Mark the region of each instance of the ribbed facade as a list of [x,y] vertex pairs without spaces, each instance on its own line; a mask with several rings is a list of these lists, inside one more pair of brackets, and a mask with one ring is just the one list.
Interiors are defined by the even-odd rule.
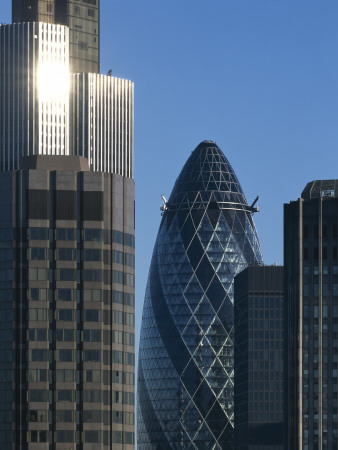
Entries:
[[5,450],[42,450],[61,449],[106,450],[134,449],[134,261],[134,180],[110,173],[96,173],[74,166],[74,157],[37,157],[37,162],[24,160],[25,167],[37,167],[0,174],[0,202],[2,212],[0,222],[0,449]]
[[99,171],[116,173],[133,179],[133,122],[134,84],[130,81],[103,75],[82,73],[71,76],[71,117],[72,121],[71,128],[71,146],[74,154],[88,158],[91,169],[95,171]]
[[322,450],[337,448],[338,442],[338,256],[338,180],[317,180],[307,184],[300,198],[284,206],[284,250],[285,284],[285,400],[286,448],[291,449]]
[[18,24],[0,26],[0,171],[19,169],[20,160],[22,156],[41,154],[50,155],[69,155],[69,33],[67,28],[63,26],[43,23],[22,23]]
[[234,276],[251,263],[262,262],[262,256],[252,216],[253,208],[248,205],[237,178],[226,157],[214,142],[204,140],[191,154],[178,178],[164,211],[153,253],[144,304],[140,342],[138,382],[138,449],[143,450],[159,450],[184,449],[233,450],[233,438],[233,284]]

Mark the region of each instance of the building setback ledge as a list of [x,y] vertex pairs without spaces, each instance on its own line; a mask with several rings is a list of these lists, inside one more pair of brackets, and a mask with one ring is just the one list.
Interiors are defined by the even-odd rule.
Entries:
[[55,171],[53,170],[62,171],[90,171],[88,163],[88,159],[80,156],[40,155],[34,155],[32,156],[26,156],[22,157],[20,166],[20,170],[27,170],[29,169]]

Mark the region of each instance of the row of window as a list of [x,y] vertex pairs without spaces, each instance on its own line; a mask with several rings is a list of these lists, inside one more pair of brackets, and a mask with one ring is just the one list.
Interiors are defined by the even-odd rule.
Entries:
[[[31,321],[45,321],[52,320],[55,315],[55,320],[63,322],[70,322],[78,320],[80,313],[80,311],[72,309],[58,309],[54,311],[46,308],[30,308],[28,311],[28,319]],[[81,311],[82,315],[82,320],[86,322],[102,322],[105,314],[108,315],[108,311],[104,311],[100,309],[87,309]],[[8,311],[8,314],[6,314],[7,320],[13,320],[9,317],[12,317],[12,311]],[[0,323],[1,321],[2,315],[0,315]]]
[[[337,224],[333,224],[331,227],[326,224],[322,224],[322,236],[323,238],[327,238],[330,236],[334,237],[332,238],[337,238],[338,234]],[[312,232],[311,233],[309,229],[310,227],[309,226],[305,224],[303,228],[303,237],[306,239],[310,237],[310,232],[314,238],[318,238],[319,236],[319,229],[318,225],[314,224],[312,228]]]
[[27,392],[27,401],[34,403],[43,402],[47,402],[51,403],[55,401],[58,402],[74,402],[97,403],[103,403],[108,404],[109,400],[109,392],[100,390],[92,390],[88,389],[81,391],[81,401],[80,398],[80,391],[78,391],[67,389],[61,389],[53,391],[49,390],[36,389],[32,389]]
[[[107,445],[109,444],[108,436],[109,438],[108,431],[83,431],[81,441],[84,443],[103,443]],[[54,431],[54,442],[59,443],[75,443],[74,437],[76,436],[76,442],[79,443],[80,441],[80,432],[77,432],[66,430],[62,431]],[[27,439],[29,443],[35,443],[52,442],[52,432],[48,431],[42,431],[32,430],[28,432]],[[115,431],[113,434],[113,443],[134,444],[134,433],[130,432],[119,432]]]
[[[105,303],[109,304],[108,298],[111,292],[107,290],[93,289],[86,289],[79,291],[72,289],[61,289],[51,290],[40,288],[31,288],[27,290],[27,299],[35,301],[46,301],[55,293],[55,300],[64,301],[79,301],[81,293],[82,293],[84,301],[101,302],[105,299]],[[123,291],[114,290],[112,293],[112,301],[115,303],[135,307],[135,298],[134,294],[121,292]],[[2,305],[5,300],[11,301],[13,296],[13,290],[0,290],[0,301]]]
[[[91,431],[83,431],[81,434],[82,435],[81,440],[84,443],[102,443],[109,444],[109,431],[99,431],[93,430]],[[54,442],[59,443],[80,443],[80,432],[78,431],[63,430],[54,432]],[[44,431],[32,430],[27,432],[27,439],[29,443],[35,443],[52,442],[53,432],[49,431]],[[113,431],[113,443],[130,444],[134,444],[134,433],[130,432]]]
[[[75,281],[80,282],[80,276],[84,282],[105,282],[106,284],[110,284],[110,279],[111,273],[109,270],[95,269],[84,269],[80,271],[75,269],[65,268],[61,269],[29,268],[28,271],[28,281],[53,281],[53,275],[56,282],[57,281]],[[113,270],[113,282],[128,286],[135,287],[135,274],[126,273],[121,271]],[[0,270],[0,281],[9,281],[13,279],[13,269]]]
[[[83,423],[103,423],[109,426],[111,422],[110,417],[110,411],[94,410],[84,410],[81,415]],[[67,410],[57,410],[55,413],[55,417],[54,421],[57,423],[80,423],[81,421],[79,411]],[[116,411],[112,411],[112,422],[129,425],[134,425],[134,412]],[[34,423],[41,422],[48,422],[48,418],[52,420],[52,414],[45,410],[30,410],[29,415],[29,421]]]
[[[81,360],[81,351],[72,349],[58,349],[54,351],[46,349],[28,349],[28,360],[34,362],[48,362],[52,363],[53,361],[60,362],[75,362],[79,363]],[[110,364],[110,352],[105,350],[97,350],[91,349],[91,350],[82,350],[82,358],[83,362],[94,362],[106,364]],[[120,356],[117,350],[117,354],[113,353],[113,362],[126,364],[130,365],[134,365],[134,354],[130,352],[124,352]],[[0,350],[1,355],[3,358],[2,362],[8,362],[12,361],[12,350]],[[123,357],[123,363],[121,357],[121,356]]]
[[[27,260],[73,261],[77,261],[77,255],[79,260],[84,261],[102,262],[103,260],[106,264],[110,264],[110,256],[111,252],[107,250],[97,249],[84,249],[80,252],[73,248],[58,248],[54,250],[48,248],[32,247],[27,250]],[[114,250],[112,252],[112,262],[132,267],[135,267],[135,254],[126,253]],[[0,251],[0,261],[13,261],[13,250],[9,249]]]
[[[135,248],[135,236],[131,234],[115,230],[91,229],[86,228],[82,230],[71,228],[57,228],[54,230],[44,227],[32,227],[27,229],[27,239],[32,240],[47,240],[51,241],[56,240],[72,241],[77,240],[78,242],[83,241],[101,241],[107,244],[115,243]],[[7,241],[15,239],[13,229],[2,229],[0,232],[0,241]]]

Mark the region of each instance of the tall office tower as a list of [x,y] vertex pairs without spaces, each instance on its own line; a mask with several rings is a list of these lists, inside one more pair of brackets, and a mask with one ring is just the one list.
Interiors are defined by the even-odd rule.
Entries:
[[284,320],[283,301],[283,267],[271,266],[250,266],[235,277],[234,286],[234,337],[235,341],[234,350],[234,406],[235,442],[234,449],[239,450],[284,450],[283,424],[284,420],[283,371],[283,344],[284,340],[283,331]]
[[133,178],[133,108],[134,84],[130,81],[103,75],[83,73],[71,75],[71,91],[70,116],[72,121],[70,125],[70,145],[74,154],[88,158],[92,170],[117,173],[130,178]]
[[233,277],[249,264],[263,261],[252,216],[256,209],[248,205],[237,178],[231,166],[218,146],[213,141],[204,141],[191,153],[176,182],[169,200],[163,207],[164,211],[153,253],[143,311],[139,358],[138,387],[138,449],[166,450],[180,448],[233,449]]
[[338,364],[338,265],[337,253],[338,239],[338,180],[316,180],[307,184],[300,199],[285,205],[284,234],[285,298],[286,328],[285,365],[286,393],[286,426],[287,434],[286,448],[320,450],[337,448],[338,442],[337,436],[338,426],[338,380],[337,376]]
[[12,23],[31,22],[38,21],[59,24],[69,27],[69,39],[70,69],[72,73],[83,72],[88,72],[99,73],[100,67],[100,17],[99,0],[12,0]]
[[35,154],[64,155],[69,154],[69,44],[68,30],[65,26],[34,22],[0,26],[0,171],[15,170],[19,168],[21,157]]
[[0,219],[0,303],[1,307],[0,322],[1,347],[0,352],[0,449],[104,449],[125,450],[134,448],[134,192],[134,181],[116,174],[91,172],[86,159],[72,156],[34,156],[22,159],[22,170],[0,173],[0,201],[2,213]]

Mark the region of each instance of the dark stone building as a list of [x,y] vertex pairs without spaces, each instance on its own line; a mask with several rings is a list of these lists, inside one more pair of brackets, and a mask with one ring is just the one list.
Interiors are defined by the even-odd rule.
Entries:
[[86,72],[99,73],[100,69],[100,0],[12,0],[12,23],[33,22],[41,22],[64,25],[69,27],[69,45],[70,71],[73,73]]
[[0,174],[0,369],[0,446],[1,450],[24,449],[134,449],[134,181],[117,174],[90,172],[85,158],[71,156],[36,156],[23,158],[20,170]]
[[273,266],[250,266],[235,277],[234,288],[234,326],[235,330],[234,343],[234,400],[235,450],[283,450],[283,400],[283,282],[283,267]]
[[337,448],[338,412],[338,280],[338,180],[318,180],[308,183],[298,200],[285,205],[284,233],[285,299],[286,328],[285,333],[285,357],[286,401],[285,416],[287,436],[286,447],[292,449],[317,450]]

